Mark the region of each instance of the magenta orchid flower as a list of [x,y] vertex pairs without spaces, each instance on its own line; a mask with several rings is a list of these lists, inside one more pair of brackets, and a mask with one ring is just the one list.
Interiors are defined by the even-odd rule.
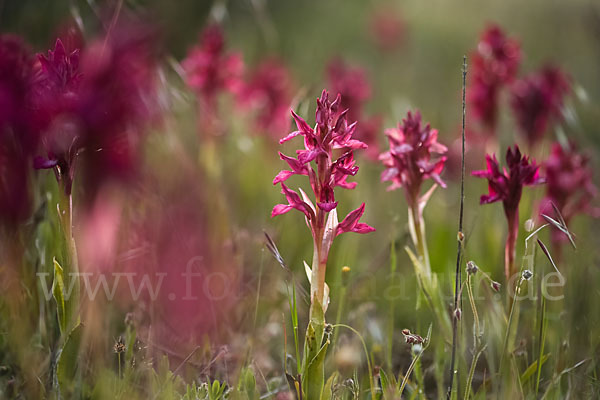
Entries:
[[388,7],[379,7],[370,17],[369,28],[372,38],[375,43],[384,54],[393,54],[393,51],[402,45],[406,35],[406,22],[399,13],[395,9]]
[[[283,143],[299,135],[304,137],[304,149],[298,150],[296,158],[279,153],[282,160],[286,161],[290,169],[279,171],[272,184],[280,184],[288,204],[277,204],[271,213],[272,217],[283,214],[295,209],[303,213],[314,240],[314,250],[311,283],[311,298],[326,309],[328,303],[325,295],[325,272],[329,251],[335,237],[346,232],[366,233],[374,231],[372,227],[364,223],[359,222],[365,210],[364,202],[359,208],[349,213],[340,223],[337,217],[337,204],[334,188],[339,187],[350,189],[355,188],[355,183],[346,182],[348,177],[356,175],[358,170],[353,157],[353,150],[366,148],[366,144],[351,138],[356,128],[356,123],[349,124],[347,120],[348,110],[341,107],[340,95],[334,100],[330,102],[328,92],[323,91],[321,97],[317,100],[316,123],[314,128],[310,127],[306,121],[292,111],[292,114],[298,129],[279,141]],[[308,177],[314,195],[315,203],[311,201],[306,193],[300,190],[300,194],[288,188],[284,182],[293,175],[304,175]],[[336,150],[344,150],[337,159],[334,155]]]
[[365,117],[364,106],[371,96],[371,87],[365,70],[359,67],[350,66],[340,59],[336,58],[331,61],[327,68],[327,81],[331,92],[341,94],[341,104],[344,109],[348,109],[348,119],[362,122],[357,126],[354,136],[361,141],[367,144],[366,154],[371,160],[376,160],[379,153],[378,137],[380,133],[382,119],[378,116]]
[[259,64],[252,73],[248,81],[243,87],[240,92],[239,99],[241,105],[252,110],[256,113],[256,128],[261,131],[274,135],[289,129],[290,121],[289,111],[292,100],[292,82],[291,75],[283,63],[275,59],[269,59]]
[[421,115],[417,110],[414,115],[409,111],[406,118],[395,128],[387,129],[385,133],[389,142],[390,149],[380,155],[380,159],[386,168],[381,175],[382,181],[392,181],[387,190],[393,190],[403,187],[410,207],[418,205],[422,184],[427,179],[431,179],[443,188],[447,187],[440,176],[446,160],[446,156],[438,156],[447,153],[447,147],[437,141],[438,131],[427,124],[422,126]]
[[521,58],[520,46],[516,40],[507,37],[500,27],[492,25],[483,32],[476,50],[471,56],[471,66],[470,71],[471,81],[467,91],[467,98],[474,118],[482,124],[488,135],[493,136],[496,128],[498,109],[498,99],[501,88],[513,80],[517,72]]
[[544,67],[541,72],[530,75],[515,82],[511,89],[511,106],[520,131],[528,141],[530,149],[542,139],[544,134],[548,130],[548,126],[551,120],[562,120],[563,99],[570,90],[569,80],[560,69],[553,67]]
[[201,35],[199,46],[193,47],[186,58],[183,62],[183,67],[186,73],[186,82],[192,89],[205,98],[207,102],[211,103],[215,101],[215,96],[221,91],[226,91],[235,92],[239,89],[242,82],[243,62],[240,54],[236,53],[227,53],[225,47],[225,41],[222,29],[219,25],[214,24],[205,28]]
[[[431,273],[425,235],[425,229],[423,217],[423,209],[436,186],[447,187],[440,176],[445,164],[447,148],[437,141],[438,131],[434,129],[428,124],[422,126],[421,115],[418,111],[413,114],[409,111],[406,118],[397,127],[385,131],[389,144],[389,150],[383,153],[379,157],[386,169],[381,173],[381,180],[385,182],[390,181],[389,191],[404,187],[404,193],[408,203],[409,221],[412,239],[424,269],[420,271],[428,278]],[[422,196],[421,189],[423,184],[426,179],[431,179],[437,184]]]
[[34,160],[34,169],[54,169],[57,179],[63,183],[65,194],[70,194],[74,177],[75,159],[82,144],[76,123],[67,121],[70,117],[76,113],[79,97],[79,87],[82,75],[79,69],[79,49],[67,52],[61,40],[57,38],[54,50],[49,50],[47,55],[38,54],[39,69],[37,71],[35,86],[36,95],[34,100],[36,109],[37,120],[44,132],[42,139],[43,146],[47,153],[47,157],[37,156]]
[[[592,202],[598,195],[598,189],[594,184],[592,178],[592,170],[589,164],[589,159],[586,155],[579,153],[574,142],[570,142],[564,146],[559,143],[554,143],[550,155],[544,164],[544,168],[546,179],[546,194],[541,203],[540,212],[553,216],[552,203],[557,207],[567,225],[576,214],[585,213],[594,217],[600,217],[600,208],[594,207]],[[553,230],[552,239],[555,251],[560,252],[560,246],[567,238],[560,230]]]
[[133,178],[139,154],[139,143],[147,123],[156,118],[157,106],[154,101],[156,62],[153,46],[153,33],[145,27],[135,24],[126,26],[118,24],[109,36],[91,43],[80,57],[78,50],[67,52],[62,42],[57,39],[54,50],[49,50],[48,55],[37,55],[40,64],[35,83],[35,106],[40,126],[43,130],[42,141],[47,155],[35,157],[34,167],[38,169],[53,169],[59,183],[67,196],[71,194],[76,165],[81,155],[81,163],[86,176],[83,182],[90,200],[105,180]]
[[217,98],[219,94],[228,92],[234,94],[238,94],[242,87],[243,82],[242,78],[244,66],[241,54],[226,51],[224,35],[220,26],[215,23],[205,28],[200,37],[200,44],[192,48],[182,63],[185,74],[185,80],[187,84],[197,95],[199,102],[202,124],[201,128],[211,131],[219,125],[216,118],[217,104]]
[[523,187],[543,183],[544,179],[539,176],[539,167],[534,160],[529,160],[528,156],[522,155],[517,145],[513,148],[509,147],[506,154],[506,163],[508,170],[504,168],[500,170],[499,164],[495,156],[486,155],[487,170],[472,171],[473,176],[488,179],[488,194],[480,196],[480,204],[488,204],[501,201],[504,209],[508,224],[508,233],[505,250],[505,273],[508,280],[516,271],[515,262],[515,248],[518,234],[519,218],[518,209],[522,194]]

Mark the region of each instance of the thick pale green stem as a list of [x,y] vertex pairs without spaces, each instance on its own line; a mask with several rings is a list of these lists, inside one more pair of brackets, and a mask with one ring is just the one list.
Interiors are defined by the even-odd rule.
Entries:
[[73,218],[72,195],[65,193],[64,185],[59,185],[59,197],[58,210],[61,227],[64,236],[66,252],[65,256],[66,258],[63,263],[63,268],[65,268],[65,278],[68,279],[68,285],[72,284],[70,279],[74,279],[73,288],[67,303],[68,327],[67,332],[78,324],[80,319],[79,314],[79,305],[80,293],[79,274],[77,249],[73,235]]
[[324,307],[325,276],[326,274],[326,260],[323,259],[321,252],[320,240],[316,239],[314,242],[314,248],[311,279],[311,316],[312,314],[312,308],[316,302],[317,303]]
[[422,214],[419,209],[418,203],[413,205],[408,208],[409,226],[411,232],[411,236],[419,258],[423,266],[422,274],[429,280],[431,277],[431,269],[427,246],[425,232],[425,226]]

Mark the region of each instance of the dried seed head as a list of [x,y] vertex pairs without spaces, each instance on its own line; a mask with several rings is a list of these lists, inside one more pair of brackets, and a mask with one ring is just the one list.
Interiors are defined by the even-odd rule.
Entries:
[[524,227],[526,231],[527,232],[532,232],[535,227],[535,222],[532,220],[534,219],[529,219],[524,222]]
[[333,325],[331,324],[326,324],[325,327],[325,334],[330,335],[333,331]]
[[525,269],[522,274],[522,279],[527,280],[527,281],[531,279],[533,275],[533,272],[531,270],[527,269]]
[[501,291],[500,290],[501,284],[499,282],[493,281],[492,280],[491,285],[492,289],[497,292]]
[[126,348],[122,337],[120,336],[116,342],[113,347],[113,351],[118,354],[123,353],[125,352]]
[[403,329],[402,332],[405,338],[406,343],[409,344],[421,344],[425,341],[424,340],[421,336],[411,333],[408,329]]
[[478,266],[472,261],[468,261],[466,265],[466,270],[468,274],[472,275],[478,272]]

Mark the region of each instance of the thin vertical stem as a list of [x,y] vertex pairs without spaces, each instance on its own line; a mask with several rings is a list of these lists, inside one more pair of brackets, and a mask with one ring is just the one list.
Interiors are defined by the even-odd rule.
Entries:
[[516,271],[515,263],[516,251],[516,245],[518,233],[519,216],[518,209],[513,213],[507,214],[508,224],[508,230],[505,248],[505,275],[508,282],[511,277]]
[[[462,82],[462,136],[461,159],[461,175],[460,204],[457,247],[457,252],[455,276],[454,310],[458,309],[459,297],[459,286],[461,279],[461,272],[460,268],[462,255],[463,242],[464,238],[463,227],[464,199],[465,162],[465,133],[466,111],[466,90],[467,58],[463,55]],[[457,345],[457,329],[458,321],[455,315],[452,320],[453,335],[452,344],[451,363],[449,373],[449,384],[447,392],[447,399],[450,399],[452,391],[455,372],[455,364]]]

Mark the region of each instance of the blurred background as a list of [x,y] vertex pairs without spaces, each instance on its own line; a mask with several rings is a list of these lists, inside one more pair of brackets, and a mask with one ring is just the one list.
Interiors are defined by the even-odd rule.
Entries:
[[[409,244],[406,203],[401,191],[386,192],[377,156],[387,145],[383,130],[397,125],[409,110],[420,110],[423,120],[439,131],[439,141],[450,149],[443,177],[448,187],[436,190],[425,211],[431,263],[450,305],[453,292],[459,202],[462,63],[465,54],[469,65],[484,30],[495,24],[520,45],[522,56],[516,78],[528,76],[547,65],[557,66],[569,79],[571,89],[563,101],[562,116],[549,123],[543,139],[531,147],[520,133],[511,109],[508,89],[499,93],[497,126],[492,144],[478,145],[484,130],[466,105],[467,134],[465,218],[466,259],[472,259],[495,280],[503,282],[505,221],[500,204],[479,205],[479,196],[487,192],[487,182],[470,176],[471,171],[485,168],[484,152],[494,152],[503,166],[505,149],[514,142],[541,164],[550,155],[552,142],[571,140],[587,155],[597,185],[600,141],[600,5],[593,0],[411,1],[360,1],[178,0],[84,1],[0,0],[0,32],[22,35],[34,52],[45,53],[54,47],[55,39],[77,31],[82,44],[101,34],[117,16],[128,15],[153,27],[158,60],[157,96],[161,117],[149,121],[148,133],[140,143],[139,172],[133,180],[102,185],[91,202],[74,179],[75,233],[82,271],[167,273],[158,300],[134,299],[119,290],[113,301],[91,302],[90,341],[103,365],[112,363],[112,344],[133,321],[144,346],[153,347],[180,361],[200,343],[204,352],[193,357],[203,374],[226,380],[245,363],[252,364],[268,380],[281,378],[285,334],[290,347],[288,296],[290,277],[265,249],[263,231],[272,236],[298,284],[308,289],[302,263],[312,258],[312,238],[299,212],[271,219],[272,206],[284,201],[272,178],[286,166],[276,151],[291,154],[302,145],[299,138],[280,146],[278,140],[293,130],[290,107],[313,125],[316,100],[323,89],[351,91],[358,107],[353,116],[372,133],[369,151],[357,152],[357,189],[337,191],[340,216],[366,202],[364,220],[378,230],[368,235],[344,235],[336,240],[329,260],[327,278],[332,290],[329,318],[333,320],[340,306],[342,266],[352,268],[348,293],[341,319],[362,333],[373,353],[374,364],[383,364],[389,339],[398,352],[392,363],[403,370],[410,362],[409,351],[401,347],[400,329],[407,327],[424,335],[433,317],[417,300],[418,290],[411,263],[403,248]],[[565,299],[550,310],[549,340],[558,348],[568,341],[572,361],[599,354],[599,285],[598,219],[582,213],[569,222],[577,241],[577,252],[565,246],[557,266],[566,277]],[[203,29],[216,22],[223,30],[225,52],[238,54],[244,65],[243,80],[276,89],[280,96],[249,107],[236,90],[223,90],[217,97],[213,116],[207,117],[202,97],[186,84],[184,60],[200,45]],[[33,211],[52,222],[52,204],[58,190],[52,174],[36,170]],[[52,259],[51,228],[42,228],[24,240],[37,271],[52,271]],[[522,222],[530,218],[540,223],[537,208],[545,193],[544,186],[525,188],[520,210]],[[192,285],[202,293],[192,301],[180,300],[189,283],[180,277],[188,268],[201,275]],[[10,340],[3,338],[2,361],[10,371],[2,379],[14,376],[15,359],[7,349]],[[362,359],[332,355],[339,369],[355,367]],[[398,279],[390,280],[390,247],[395,243]],[[389,307],[394,302],[396,335],[387,336]],[[305,326],[308,300],[299,295],[300,327]],[[309,189],[305,177],[291,177],[289,187]],[[276,65],[261,78],[260,67],[266,59]],[[345,343],[361,350],[354,337],[341,334]],[[284,116],[273,124],[269,116],[283,108]],[[341,77],[340,69],[354,69],[354,75]],[[524,241],[519,237],[517,254],[523,254]],[[216,116],[218,128],[205,122]],[[542,254],[537,260],[548,268]],[[546,232],[543,241],[552,242]]]

